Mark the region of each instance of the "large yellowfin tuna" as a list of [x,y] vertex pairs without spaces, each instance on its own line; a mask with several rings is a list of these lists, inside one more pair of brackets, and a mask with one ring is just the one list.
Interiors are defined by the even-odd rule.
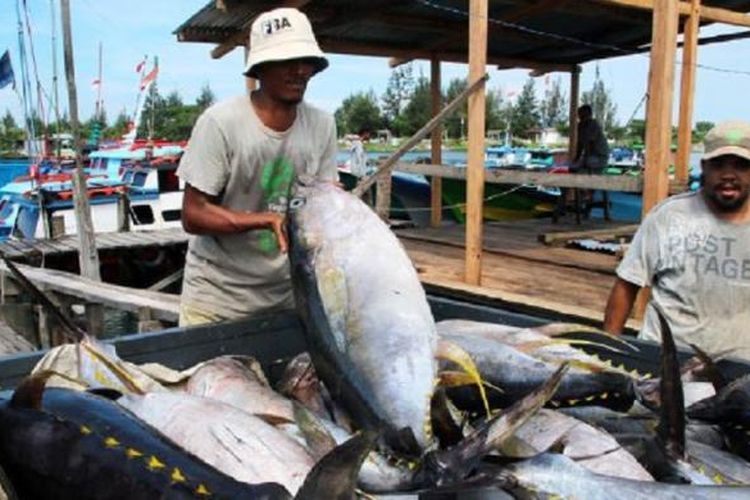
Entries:
[[387,443],[403,451],[418,452],[430,443],[429,415],[430,400],[437,371],[436,361],[437,337],[434,321],[425,294],[413,265],[398,239],[367,205],[357,198],[331,184],[298,185],[291,205],[289,226],[292,275],[298,310],[303,320],[312,357],[317,371],[335,399],[343,404],[360,426],[384,430]]

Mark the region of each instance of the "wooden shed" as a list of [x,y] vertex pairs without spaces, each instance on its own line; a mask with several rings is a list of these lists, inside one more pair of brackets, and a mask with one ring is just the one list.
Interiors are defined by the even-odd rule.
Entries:
[[[179,41],[215,44],[210,55],[217,59],[239,46],[247,48],[249,28],[260,12],[283,6],[300,8],[308,15],[322,49],[329,53],[390,57],[392,66],[415,58],[431,60],[434,115],[440,112],[440,61],[469,63],[469,85],[477,84],[469,97],[466,251],[465,280],[471,284],[479,284],[481,272],[482,224],[481,212],[484,184],[484,87],[481,81],[488,65],[504,68],[529,68],[535,76],[554,71],[569,72],[571,80],[570,129],[575,136],[579,85],[579,64],[595,60],[638,53],[649,53],[651,60],[648,90],[645,175],[643,181],[644,213],[667,195],[672,106],[678,33],[683,33],[684,50],[681,67],[681,88],[677,174],[679,181],[687,179],[692,119],[692,98],[698,45],[748,37],[749,31],[700,39],[698,27],[712,23],[723,23],[750,28],[750,0],[532,0],[300,0],[278,1],[246,0],[212,0],[175,30]],[[440,214],[440,176],[433,175],[433,215]],[[440,133],[433,133],[432,164],[440,165]],[[585,175],[576,181],[582,188],[594,181]],[[439,123],[433,123],[424,135],[439,128]],[[555,185],[554,179],[545,179],[545,185]],[[571,149],[576,137],[571,137]]]

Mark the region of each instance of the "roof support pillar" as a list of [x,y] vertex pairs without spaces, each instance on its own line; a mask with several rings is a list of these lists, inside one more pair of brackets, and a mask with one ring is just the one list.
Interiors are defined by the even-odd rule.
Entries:
[[[466,188],[467,198],[465,273],[465,281],[470,285],[481,285],[482,224],[484,189],[485,123],[485,85],[469,96],[468,103],[468,144],[467,167],[467,184]],[[486,73],[488,23],[488,0],[470,0],[469,13],[469,82],[477,81]]]
[[578,121],[577,110],[579,106],[580,84],[580,74],[581,70],[580,66],[575,66],[570,74],[571,78],[570,83],[569,114],[569,142],[568,149],[569,163],[575,161],[577,148],[578,137],[578,129],[577,131]]
[[652,31],[652,42],[648,88],[648,102],[646,120],[646,144],[642,217],[653,207],[668,195],[668,169],[671,158],[671,122],[678,20],[678,0],[661,0],[654,3]]
[[[440,60],[434,55],[431,59],[431,105],[433,118],[441,111],[442,105],[441,80],[441,67]],[[430,225],[433,227],[439,227],[442,219],[442,178],[438,176],[431,176],[431,212]],[[432,164],[442,164],[442,145],[443,129],[442,124],[436,127],[431,133],[431,160]]]
[[691,0],[691,11],[684,23],[684,41],[682,57],[679,122],[678,131],[678,145],[676,163],[676,178],[680,185],[685,185],[688,179],[690,167],[689,163],[692,146],[692,125],[696,71],[700,9],[700,0]]

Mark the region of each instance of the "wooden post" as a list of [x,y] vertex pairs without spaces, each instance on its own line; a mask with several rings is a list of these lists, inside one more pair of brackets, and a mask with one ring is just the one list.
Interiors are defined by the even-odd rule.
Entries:
[[[468,143],[467,166],[467,183],[466,187],[467,197],[465,276],[466,283],[473,285],[481,285],[482,231],[482,224],[484,189],[485,125],[485,86],[468,96]],[[486,68],[487,46],[488,0],[470,0],[469,13],[469,81],[473,82],[485,74]]]
[[580,74],[581,70],[580,66],[576,66],[572,72],[571,70],[569,109],[569,146],[568,148],[569,162],[573,162],[576,158],[577,145],[578,139],[577,133],[578,119],[577,111],[579,106],[580,82]]
[[117,203],[117,232],[130,232],[130,200],[127,192],[122,191],[118,194]]
[[[646,216],[651,209],[668,195],[668,168],[670,163],[671,129],[671,120],[677,37],[678,15],[678,0],[661,0],[654,3],[652,31],[652,42],[648,89],[648,104],[646,112],[646,142],[642,218]],[[633,312],[634,318],[642,318],[649,298],[649,291],[643,288],[637,297]]]
[[75,71],[73,55],[69,0],[61,0],[61,11],[64,45],[64,57],[69,100],[69,107],[70,121],[73,134],[75,151],[75,169],[73,177],[74,199],[79,241],[79,262],[82,275],[88,278],[100,281],[99,262],[95,241],[94,231],[81,160],[78,111],[77,106],[77,94],[75,80]]
[[52,345],[52,337],[50,319],[46,310],[43,305],[35,305],[34,308],[36,311],[38,319],[38,346],[42,349],[49,349]]
[[682,58],[679,123],[678,130],[678,140],[676,166],[676,180],[681,185],[686,185],[689,176],[690,166],[690,155],[692,148],[692,123],[696,69],[700,12],[700,0],[691,0],[691,11],[684,24],[684,40]]
[[[576,156],[578,140],[578,112],[580,92],[580,79],[581,67],[576,65],[570,74],[569,124],[569,135],[568,160],[570,165],[576,160]],[[573,188],[573,197],[575,205],[576,222],[580,225],[580,192],[578,188]],[[560,205],[560,212],[567,205],[570,189],[565,189],[561,193]],[[555,215],[555,223],[557,218]]]
[[661,0],[654,3],[652,31],[652,41],[648,91],[644,184],[642,217],[646,215],[650,209],[666,197],[668,193],[668,169],[670,162],[671,130],[671,120],[677,37],[678,13],[678,0]]
[[[440,60],[434,55],[431,60],[431,97],[432,113],[433,117],[438,115],[442,106],[441,77],[441,69]],[[442,218],[442,178],[433,174],[431,178],[431,212],[430,225],[433,227],[440,227]],[[442,164],[442,141],[443,129],[442,125],[438,125],[431,133],[431,164]]]
[[392,176],[390,171],[386,174],[377,178],[376,185],[376,212],[381,219],[388,221],[390,210],[390,205],[392,186]]

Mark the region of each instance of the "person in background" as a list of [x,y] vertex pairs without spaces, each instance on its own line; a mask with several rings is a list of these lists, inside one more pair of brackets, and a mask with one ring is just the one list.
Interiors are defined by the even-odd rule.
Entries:
[[349,161],[351,174],[361,177],[367,174],[367,155],[363,145],[365,141],[369,140],[369,130],[365,129],[360,129],[355,139],[352,140],[352,144],[350,150],[350,159]]
[[335,158],[337,152],[335,123],[332,116],[307,104],[303,99],[310,79],[329,65],[318,45],[307,17],[295,8],[280,8],[260,14],[250,28],[250,49],[244,74],[258,80],[260,87],[249,95],[238,96],[213,105],[200,116],[193,129],[187,150],[181,160],[177,173],[186,183],[182,214],[183,228],[193,235],[188,246],[181,299],[180,326],[244,317],[251,314],[294,306],[286,252],[287,244],[284,229],[286,208],[294,179],[317,179],[334,182],[338,180]]
[[591,174],[600,174],[608,164],[609,156],[609,147],[605,136],[599,123],[593,117],[592,109],[590,105],[586,104],[577,109],[578,119],[576,157],[573,167],[576,172]]
[[728,351],[739,357],[750,360],[750,280],[750,123],[741,121],[719,123],[705,137],[705,151],[701,163],[703,179],[701,189],[668,198],[652,210],[643,221],[617,270],[617,277],[606,307],[604,329],[613,334],[621,334],[638,292],[643,287],[651,287],[651,296],[646,311],[640,337],[660,341],[660,332],[657,310],[664,315],[678,342],[694,344],[710,354],[716,354]]

